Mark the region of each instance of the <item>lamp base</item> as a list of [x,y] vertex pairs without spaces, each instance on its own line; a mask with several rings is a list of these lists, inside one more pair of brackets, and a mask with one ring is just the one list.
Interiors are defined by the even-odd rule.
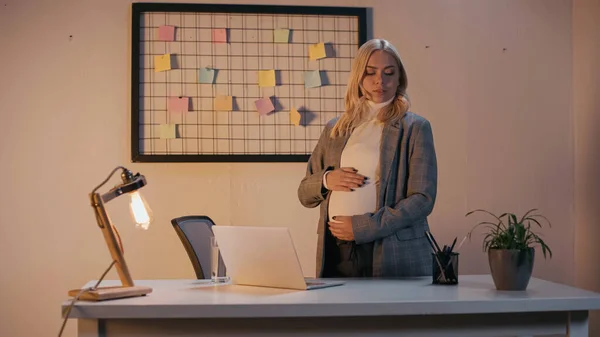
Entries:
[[[99,287],[93,290],[84,291],[81,295],[79,299],[89,301],[99,301],[131,297],[144,296],[152,292],[152,288],[148,287],[140,286],[112,286],[108,287]],[[69,296],[73,297],[77,296],[82,289],[73,289],[68,292]]]

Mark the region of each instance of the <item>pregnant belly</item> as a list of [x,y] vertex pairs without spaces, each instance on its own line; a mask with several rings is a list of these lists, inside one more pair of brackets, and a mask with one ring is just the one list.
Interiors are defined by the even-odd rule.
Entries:
[[359,188],[356,188],[353,192],[337,191],[333,191],[330,196],[328,211],[329,215],[329,220],[332,221],[334,216],[345,216],[360,215],[366,213],[371,213],[376,211],[376,185],[372,182],[366,184]]

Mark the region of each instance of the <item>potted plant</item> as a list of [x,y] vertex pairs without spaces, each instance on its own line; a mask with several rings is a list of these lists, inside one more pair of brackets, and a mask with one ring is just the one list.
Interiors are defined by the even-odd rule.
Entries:
[[541,247],[544,258],[552,256],[552,252],[546,243],[541,239],[539,235],[532,231],[532,225],[542,227],[541,218],[551,227],[550,221],[541,214],[534,214],[538,209],[532,209],[527,212],[519,219],[512,213],[504,213],[498,216],[486,210],[477,209],[466,213],[466,217],[474,213],[482,212],[494,217],[493,221],[483,221],[474,226],[467,235],[470,240],[474,229],[482,225],[488,229],[483,241],[483,250],[488,252],[488,259],[492,277],[497,290],[525,290],[529,282],[533,268],[535,256],[535,250],[533,245],[537,244]]

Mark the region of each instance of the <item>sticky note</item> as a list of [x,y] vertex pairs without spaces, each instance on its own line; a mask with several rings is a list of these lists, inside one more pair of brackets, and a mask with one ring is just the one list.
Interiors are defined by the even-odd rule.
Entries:
[[274,43],[288,43],[289,41],[289,29],[275,29],[274,32]]
[[214,76],[215,72],[214,69],[208,68],[201,68],[199,72],[199,82],[201,83],[205,83],[212,84],[214,80]]
[[311,71],[305,72],[304,76],[305,88],[311,88],[320,87],[322,83],[321,82],[320,70],[315,70]]
[[159,72],[169,70],[171,69],[171,55],[169,54],[163,54],[165,55],[160,55],[154,56],[155,72]]
[[272,102],[270,98],[262,98],[254,102],[257,110],[260,115],[266,115],[270,112],[274,110],[274,107]]
[[219,96],[221,95],[214,97],[214,109],[220,111],[229,111],[233,110],[233,107],[232,96]]
[[276,85],[275,70],[260,70],[258,74],[259,81],[259,86],[262,87],[273,87]]
[[159,129],[160,133],[160,138],[163,139],[172,139],[176,138],[176,124],[161,124]]
[[300,122],[301,118],[301,116],[299,112],[294,108],[293,107],[290,111],[290,121],[296,126],[298,126]]
[[167,107],[168,111],[183,112],[188,111],[189,109],[189,97],[170,97],[167,103]]
[[163,41],[174,41],[175,39],[175,27],[173,26],[167,26],[163,25],[158,28],[158,40]]
[[227,43],[227,29],[225,28],[217,28],[212,30],[213,43]]
[[323,42],[315,44],[309,46],[309,56],[311,60],[315,60],[325,58],[327,57],[325,48],[325,44]]

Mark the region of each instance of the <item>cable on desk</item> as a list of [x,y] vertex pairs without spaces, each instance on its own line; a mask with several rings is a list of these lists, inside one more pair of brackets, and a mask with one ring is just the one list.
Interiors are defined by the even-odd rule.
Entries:
[[67,308],[63,309],[63,314],[65,317],[58,335],[58,337],[61,337],[72,309],[76,301],[79,300],[80,296],[86,292],[91,291],[97,289],[99,285],[106,275],[114,265],[118,261],[114,260],[104,272],[101,276],[98,281],[94,286],[86,288],[81,289],[77,295],[73,298],[70,304]]

